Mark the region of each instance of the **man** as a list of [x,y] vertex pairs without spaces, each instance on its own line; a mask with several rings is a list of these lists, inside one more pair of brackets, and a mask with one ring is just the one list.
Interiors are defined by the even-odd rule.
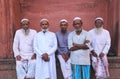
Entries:
[[104,25],[103,20],[103,18],[99,17],[95,19],[95,28],[89,31],[89,32],[91,39],[91,50],[90,48],[92,55],[92,64],[93,68],[95,71],[96,79],[107,79],[105,78],[109,77],[108,65],[107,54],[109,50],[111,41],[109,32],[103,28],[103,23]]
[[70,55],[72,67],[72,79],[90,79],[90,59],[89,46],[90,40],[89,42],[87,31],[86,31],[82,29],[82,25],[83,23],[81,18],[77,17],[76,16],[73,20],[73,26],[75,29],[74,31],[69,34],[68,39],[68,45],[71,52]]
[[57,38],[58,42],[58,58],[60,62],[61,68],[63,75],[64,79],[72,79],[71,66],[70,61],[69,63],[70,59],[69,61],[70,52],[68,48],[68,36],[70,32],[67,30],[68,26],[68,21],[64,19],[60,20],[60,26],[61,30],[56,33]]
[[36,68],[35,79],[57,79],[56,74],[56,69],[55,52],[57,48],[57,42],[56,35],[52,32],[51,32],[48,30],[49,26],[49,21],[46,19],[42,19],[40,22],[40,24],[42,31],[39,32],[35,37],[34,44],[34,48],[36,52],[37,57],[36,58]]
[[16,60],[16,64],[17,78],[20,79],[33,79],[35,75],[34,76],[35,70],[35,61],[36,57],[33,49],[33,42],[34,36],[36,33],[36,31],[32,29],[29,28],[30,23],[28,19],[25,18],[21,20],[21,26],[22,28],[16,31],[15,38],[14,37],[13,47],[14,55]]

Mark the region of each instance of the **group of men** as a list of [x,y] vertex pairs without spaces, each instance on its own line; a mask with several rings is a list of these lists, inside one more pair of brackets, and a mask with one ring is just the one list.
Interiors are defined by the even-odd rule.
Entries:
[[21,22],[21,29],[20,29],[16,31],[14,40],[13,45],[14,56],[16,60],[16,66],[17,78],[20,79],[57,79],[56,68],[56,64],[55,53],[57,50],[57,58],[59,59],[60,65],[64,79],[90,79],[90,63],[91,65],[90,59],[92,59],[92,65],[95,72],[96,79],[105,79],[110,76],[109,75],[108,66],[107,54],[109,50],[111,41],[109,32],[103,28],[104,22],[103,18],[99,17],[95,19],[95,27],[91,30],[87,32],[87,31],[83,29],[82,24],[83,26],[83,22],[80,17],[76,17],[73,19],[73,23],[74,31],[70,32],[68,29],[69,24],[67,20],[65,19],[60,20],[59,24],[60,28],[59,32],[54,33],[50,31],[49,30],[49,21],[46,19],[41,19],[40,22],[41,31],[37,33],[34,29],[30,29],[30,23],[29,19],[22,19]]

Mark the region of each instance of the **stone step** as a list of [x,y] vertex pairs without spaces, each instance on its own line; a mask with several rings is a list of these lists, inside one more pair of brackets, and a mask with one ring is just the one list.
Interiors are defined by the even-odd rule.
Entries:
[[[16,77],[15,64],[15,60],[13,59],[0,59],[0,79],[18,79]],[[120,57],[108,57],[109,63],[110,76],[111,77],[107,79],[120,79]],[[57,79],[63,79],[63,77],[61,73],[59,61],[58,63],[58,60],[56,65],[57,71]],[[93,70],[91,70],[91,79],[95,79],[95,78]]]

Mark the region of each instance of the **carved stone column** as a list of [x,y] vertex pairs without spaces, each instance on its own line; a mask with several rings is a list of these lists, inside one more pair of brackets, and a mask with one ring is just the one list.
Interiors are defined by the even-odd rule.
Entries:
[[13,33],[12,29],[13,19],[12,20],[13,16],[13,12],[12,8],[13,10],[12,4],[13,6],[13,0],[0,0],[0,31],[1,29],[0,34],[0,58],[10,58],[12,55],[12,47]]
[[113,56],[112,55],[114,56],[115,55],[120,55],[118,52],[118,40],[119,34],[118,36],[119,29],[118,31],[119,23],[119,16],[118,18],[119,14],[119,10],[118,7],[119,3],[117,2],[120,0],[109,0],[108,5],[109,3],[108,8],[108,12],[107,17],[108,15],[108,24],[111,37],[112,40],[110,41],[112,42],[111,45],[111,49],[109,53],[109,55]]
[[117,1],[119,1],[118,5],[119,3],[119,25],[118,30],[119,28],[118,33],[118,54],[120,57],[120,0]]

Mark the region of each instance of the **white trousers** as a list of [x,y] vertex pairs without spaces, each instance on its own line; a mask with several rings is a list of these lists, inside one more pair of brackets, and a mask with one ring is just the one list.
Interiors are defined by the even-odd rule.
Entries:
[[70,60],[69,58],[67,62],[65,62],[65,61],[60,54],[59,56],[58,54],[58,58],[60,62],[60,65],[64,79],[72,79],[72,73]]
[[17,75],[17,79],[24,79],[26,75],[26,78],[35,78],[35,68],[36,60],[22,60],[20,61],[16,61],[16,69]]

